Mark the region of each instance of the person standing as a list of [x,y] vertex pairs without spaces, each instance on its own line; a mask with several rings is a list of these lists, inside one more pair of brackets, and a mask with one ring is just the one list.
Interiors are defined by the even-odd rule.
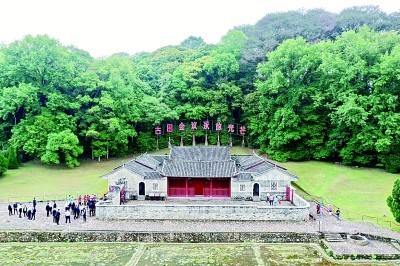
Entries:
[[23,212],[25,218],[27,214],[27,207],[24,203]]
[[83,208],[82,211],[83,222],[85,223],[86,221],[86,208]]
[[48,201],[45,208],[46,212],[48,218],[51,210],[51,208],[49,203]]
[[16,202],[13,204],[13,212],[14,210],[13,214],[17,214],[17,206],[18,206]]
[[22,206],[20,202],[18,205],[19,218],[22,218]]
[[336,215],[337,221],[340,221],[341,220],[340,213],[340,209],[338,208],[335,213]]
[[33,208],[29,208],[27,212],[27,216],[28,220],[31,220],[32,219],[31,215],[32,217],[32,210],[31,209]]
[[332,216],[332,213],[333,209],[331,204],[329,204],[327,209],[330,216],[331,214]]
[[71,214],[69,207],[65,212],[65,215],[66,223],[69,221],[70,224],[71,222],[70,216]]
[[82,204],[82,197],[80,194],[78,197],[78,205],[81,204]]
[[33,208],[32,211],[32,219],[35,220],[36,208]]
[[57,225],[59,225],[60,215],[61,215],[60,210],[59,208],[56,212],[55,219],[55,223],[56,221]]
[[53,223],[56,223],[56,219],[57,209],[54,208],[52,211],[53,221]]
[[56,207],[57,209],[57,205],[55,201],[53,201],[53,209],[57,211]]
[[33,200],[33,208],[36,209],[37,202],[35,197]]
[[9,203],[8,208],[9,216],[13,215],[11,203],[10,205]]
[[270,194],[269,201],[270,206],[272,206],[273,205],[274,197],[275,196],[271,195]]
[[320,215],[321,205],[318,203],[316,207],[317,213],[319,215]]

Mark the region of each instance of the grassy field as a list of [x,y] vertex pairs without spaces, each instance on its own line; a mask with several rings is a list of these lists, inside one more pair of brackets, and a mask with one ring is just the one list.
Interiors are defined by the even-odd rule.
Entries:
[[332,203],[341,208],[343,215],[358,220],[362,219],[374,221],[373,217],[382,217],[386,214],[388,220],[395,221],[386,203],[386,199],[391,193],[394,181],[400,178],[400,174],[391,174],[379,169],[350,167],[337,164],[312,161],[308,162],[295,162],[281,163],[281,165],[300,177],[296,183],[303,189],[311,194],[324,197],[326,205]]
[[0,245],[0,265],[141,265],[145,266],[158,265],[233,265],[237,266],[268,265],[337,265],[326,259],[314,245],[310,244],[195,244],[170,244],[123,243],[4,243]]
[[80,167],[71,169],[64,166],[48,165],[33,161],[25,163],[18,169],[7,171],[4,175],[0,176],[0,198],[4,201],[31,201],[35,195],[38,200],[57,199],[65,199],[68,194],[74,195],[85,194],[91,194],[95,193],[101,195],[107,191],[108,187],[107,181],[99,177],[132,158],[125,158],[123,159],[113,159],[101,162],[89,160],[83,161]]

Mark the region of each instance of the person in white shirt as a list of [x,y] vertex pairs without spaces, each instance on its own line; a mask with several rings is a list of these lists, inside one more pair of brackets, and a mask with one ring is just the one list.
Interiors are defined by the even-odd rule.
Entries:
[[69,207],[68,209],[66,209],[65,213],[66,223],[69,221],[70,224],[71,222],[70,216],[71,214]]

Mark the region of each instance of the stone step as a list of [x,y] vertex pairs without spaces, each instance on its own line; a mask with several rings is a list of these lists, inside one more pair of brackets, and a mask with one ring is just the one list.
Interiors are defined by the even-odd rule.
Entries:
[[345,241],[340,234],[325,234],[324,237],[327,242],[343,242]]
[[253,196],[253,201],[256,202],[260,202],[260,197],[258,196]]
[[144,201],[145,200],[145,196],[143,195],[139,195],[138,197],[138,201]]
[[400,251],[400,247],[399,243],[393,241],[391,242],[394,247],[398,250]]

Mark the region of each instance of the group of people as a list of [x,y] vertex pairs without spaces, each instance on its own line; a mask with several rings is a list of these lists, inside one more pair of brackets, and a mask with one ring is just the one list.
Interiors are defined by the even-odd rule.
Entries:
[[[89,216],[95,216],[96,205],[97,199],[96,195],[90,196],[86,194],[83,198],[81,195],[77,198],[78,202],[76,204],[73,200],[73,196],[69,195],[66,202],[64,211],[65,219],[66,223],[71,223],[71,213],[74,218],[74,220],[82,218],[83,222],[86,222],[87,213],[87,209],[89,209]],[[9,216],[14,215],[19,215],[20,218],[22,218],[22,214],[30,220],[35,220],[37,202],[35,197],[32,202],[32,207],[27,207],[25,203],[23,207],[21,203],[16,202],[8,205]],[[60,208],[57,208],[57,204],[54,200],[52,204],[48,201],[45,208],[47,217],[53,216],[53,223],[59,225],[61,214]]]
[[28,220],[35,220],[36,216],[36,208],[37,202],[35,198],[34,198],[32,206],[28,208],[25,203],[23,207],[22,204],[17,202],[13,203],[13,205],[9,204],[8,207],[9,216],[14,215],[19,215],[19,218],[22,218],[22,213],[23,215],[23,217],[27,217]]
[[276,205],[281,204],[280,196],[278,195],[274,195],[267,193],[266,200],[267,204],[268,202],[270,206],[278,206]]
[[[323,202],[319,203],[316,206],[317,215],[324,215],[324,211],[325,207]],[[337,209],[334,214],[335,214],[336,218],[338,221],[342,219],[341,218],[340,213],[341,213],[340,208],[337,208]],[[333,213],[333,209],[332,204],[329,204],[327,207],[327,211],[329,215],[332,215]]]

